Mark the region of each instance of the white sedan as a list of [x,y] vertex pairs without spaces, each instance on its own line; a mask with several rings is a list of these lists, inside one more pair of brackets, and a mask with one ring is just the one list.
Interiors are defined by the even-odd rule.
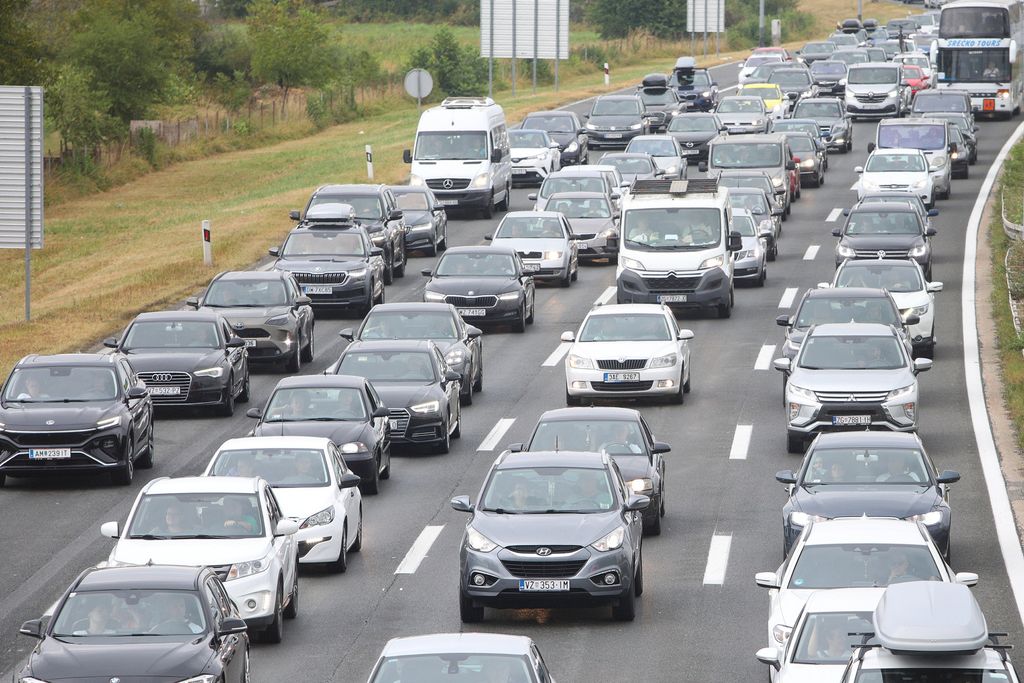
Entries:
[[208,464],[203,476],[261,476],[270,484],[285,516],[297,522],[300,526],[296,535],[298,560],[305,564],[321,563],[338,572],[347,570],[347,552],[360,550],[362,542],[362,513],[359,477],[348,468],[342,455],[330,439],[315,437],[281,436],[266,436],[230,439],[220,446]]
[[685,393],[690,391],[690,350],[688,341],[694,337],[692,330],[678,328],[672,311],[664,304],[615,304],[595,307],[588,313],[576,334],[568,331],[562,334],[561,341],[571,343],[565,362],[566,382],[566,401],[568,405],[580,405],[584,397],[664,397],[675,403],[683,403]]
[[550,138],[547,132],[540,130],[519,129],[508,131],[511,151],[513,181],[517,183],[528,183],[541,184],[549,174],[561,168],[561,156],[558,143]]
[[562,213],[551,211],[522,211],[506,213],[493,236],[484,237],[494,245],[512,248],[518,253],[523,263],[523,271],[537,280],[554,280],[567,287],[578,278],[578,247],[568,220]]
[[854,171],[860,175],[857,185],[858,199],[862,199],[866,193],[884,190],[912,192],[921,198],[929,209],[934,205],[935,195],[932,176],[929,171],[928,158],[918,149],[886,149],[872,151],[864,167],[856,166]]

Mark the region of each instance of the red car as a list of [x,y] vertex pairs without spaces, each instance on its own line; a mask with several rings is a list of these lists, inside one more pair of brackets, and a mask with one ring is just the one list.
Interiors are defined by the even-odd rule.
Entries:
[[905,83],[911,87],[912,94],[915,95],[920,91],[930,87],[929,79],[925,75],[923,71],[920,67],[912,65],[903,65]]

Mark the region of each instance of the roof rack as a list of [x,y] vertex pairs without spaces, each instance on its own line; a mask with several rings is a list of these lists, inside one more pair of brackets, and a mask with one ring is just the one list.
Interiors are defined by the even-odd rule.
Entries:
[[473,97],[464,96],[460,97],[448,97],[443,100],[440,106],[450,109],[467,109],[477,107],[483,107],[495,104],[494,100],[489,97]]
[[661,179],[645,180],[635,179],[630,187],[630,194],[636,195],[653,194],[660,194],[683,195],[698,193],[716,193],[718,189],[718,179],[705,178],[707,179],[677,180],[667,180]]

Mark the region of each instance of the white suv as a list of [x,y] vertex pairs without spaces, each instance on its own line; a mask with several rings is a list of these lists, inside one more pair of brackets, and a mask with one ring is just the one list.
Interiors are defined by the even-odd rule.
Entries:
[[283,634],[282,619],[297,616],[299,593],[295,534],[300,524],[285,517],[268,483],[258,477],[183,477],[154,479],[145,485],[134,503],[123,528],[114,521],[101,525],[100,534],[117,540],[108,560],[109,565],[173,564],[195,566],[208,565],[217,573],[251,631],[262,630],[265,642],[280,642]]

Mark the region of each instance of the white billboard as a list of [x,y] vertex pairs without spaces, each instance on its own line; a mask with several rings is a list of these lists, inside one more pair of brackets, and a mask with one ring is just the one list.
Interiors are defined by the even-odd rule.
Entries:
[[687,0],[687,31],[695,34],[712,33],[725,33],[725,23],[724,0]]
[[0,86],[0,248],[26,249],[26,234],[32,235],[30,240],[32,248],[41,248],[43,243],[43,92],[41,87]]
[[565,60],[569,58],[569,0],[481,0],[481,57],[533,59],[558,59]]

